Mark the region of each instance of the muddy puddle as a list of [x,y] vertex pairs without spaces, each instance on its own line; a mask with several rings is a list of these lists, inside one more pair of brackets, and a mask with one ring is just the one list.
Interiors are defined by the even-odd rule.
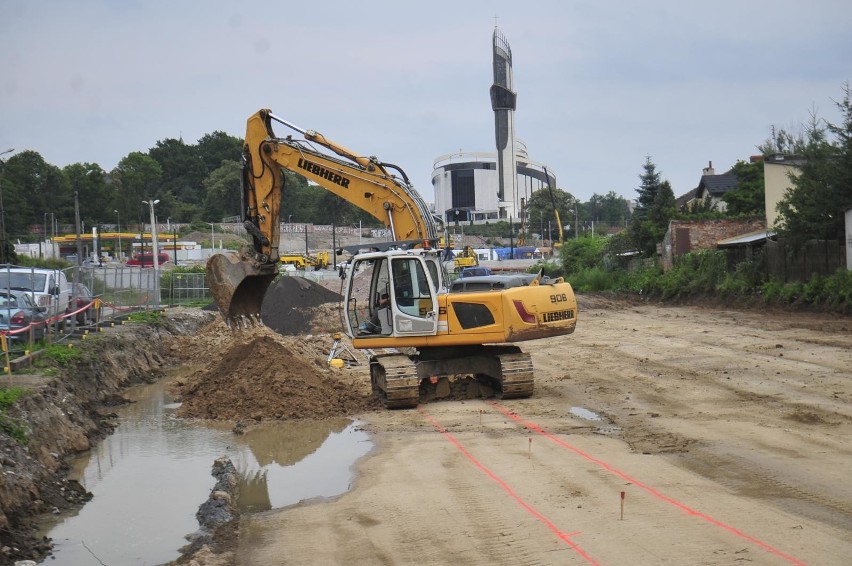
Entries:
[[57,521],[42,532],[54,540],[54,563],[72,566],[111,564],[144,565],[160,564],[176,559],[187,535],[199,530],[195,515],[200,504],[205,501],[216,480],[210,475],[213,462],[217,457],[228,456],[240,472],[241,479],[239,504],[243,512],[256,512],[290,505],[306,499],[334,497],[347,491],[354,479],[353,464],[373,448],[368,434],[360,430],[358,423],[347,419],[316,422],[278,423],[253,429],[242,435],[234,434],[229,426],[211,426],[176,418],[174,414],[178,406],[166,391],[164,382],[129,390],[128,397],[136,402],[118,409],[119,421],[115,431],[72,464],[71,476],[95,496],[74,515],[57,517]]
[[594,412],[583,407],[574,406],[569,408],[569,413],[582,419],[592,421],[601,421],[602,419],[600,415]]

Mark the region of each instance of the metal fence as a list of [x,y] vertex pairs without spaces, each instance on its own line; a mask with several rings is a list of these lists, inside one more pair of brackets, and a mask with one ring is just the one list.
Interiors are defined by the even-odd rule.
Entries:
[[116,267],[84,267],[70,267],[64,270],[69,281],[79,282],[86,286],[91,291],[93,295],[101,299],[105,316],[128,311],[149,309],[159,306],[160,302],[156,297],[157,281],[155,270],[148,268],[120,266]]

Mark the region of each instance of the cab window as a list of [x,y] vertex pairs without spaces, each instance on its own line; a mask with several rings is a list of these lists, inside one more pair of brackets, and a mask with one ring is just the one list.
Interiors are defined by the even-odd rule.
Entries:
[[426,318],[428,313],[432,311],[432,294],[427,275],[421,262],[415,258],[394,258],[392,267],[394,296],[398,309],[402,312],[411,316]]

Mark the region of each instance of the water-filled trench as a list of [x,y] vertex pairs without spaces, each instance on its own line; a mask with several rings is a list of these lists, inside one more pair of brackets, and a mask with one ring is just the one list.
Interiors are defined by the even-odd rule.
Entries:
[[79,481],[94,497],[74,514],[58,517],[58,522],[46,527],[44,533],[53,539],[56,563],[73,566],[108,564],[161,564],[177,558],[187,535],[199,530],[195,514],[215,483],[210,471],[215,458],[229,456],[240,474],[239,507],[244,514],[292,505],[306,499],[334,497],[347,491],[354,480],[353,464],[373,448],[368,434],[350,419],[283,422],[259,425],[242,434],[233,433],[230,425],[213,425],[175,417],[177,406],[165,388],[167,378],[157,383],[128,390],[127,397],[134,402],[118,409],[118,425],[114,432],[72,463],[71,478]]

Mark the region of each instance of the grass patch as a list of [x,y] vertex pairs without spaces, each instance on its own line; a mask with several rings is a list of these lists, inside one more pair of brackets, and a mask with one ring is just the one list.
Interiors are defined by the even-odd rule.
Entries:
[[18,399],[29,394],[28,390],[18,387],[13,387],[9,388],[3,387],[0,390],[0,431],[6,433],[21,445],[26,445],[28,441],[27,435],[28,429],[23,421],[10,417],[7,413],[7,409],[13,406]]
[[154,310],[150,310],[148,311],[141,311],[130,314],[126,320],[132,323],[143,324],[151,326],[166,326],[168,322],[162,311]]
[[67,344],[51,344],[44,349],[41,357],[34,361],[35,367],[49,367],[47,362],[53,362],[64,368],[69,368],[81,360],[84,354],[80,348],[71,347]]

